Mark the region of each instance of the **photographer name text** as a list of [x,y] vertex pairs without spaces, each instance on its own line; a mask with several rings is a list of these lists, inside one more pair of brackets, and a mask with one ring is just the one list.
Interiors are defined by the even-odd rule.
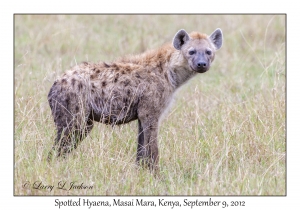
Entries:
[[36,181],[32,183],[28,181],[24,182],[26,183],[23,183],[22,187],[26,189],[27,188],[31,188],[35,190],[49,191],[50,192],[55,188],[59,189],[60,190],[64,190],[68,191],[75,190],[89,190],[93,189],[93,185],[87,185],[82,182],[81,183],[79,182],[71,181],[73,182],[60,181],[55,185],[48,184],[44,184],[44,183],[40,181]]

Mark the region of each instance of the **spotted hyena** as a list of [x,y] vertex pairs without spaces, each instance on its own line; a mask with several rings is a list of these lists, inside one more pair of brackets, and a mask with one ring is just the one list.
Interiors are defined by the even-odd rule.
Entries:
[[[159,158],[158,151],[157,139],[159,120],[162,114],[170,102],[172,96],[176,90],[191,78],[200,73],[208,71],[215,56],[215,52],[222,46],[222,30],[216,29],[210,36],[196,32],[188,33],[184,30],[180,30],[176,33],[172,43],[166,44],[155,50],[151,50],[139,55],[125,57],[110,63],[101,62],[97,63],[84,62],[71,68],[61,77],[55,81],[48,95],[48,99],[52,112],[57,131],[57,136],[52,150],[57,150],[57,156],[64,155],[72,150],[77,148],[78,144],[83,140],[92,129],[95,121],[113,125],[128,123],[138,119],[137,162],[143,161],[152,169],[158,169],[158,162]],[[49,152],[48,160],[52,157],[52,152]]]

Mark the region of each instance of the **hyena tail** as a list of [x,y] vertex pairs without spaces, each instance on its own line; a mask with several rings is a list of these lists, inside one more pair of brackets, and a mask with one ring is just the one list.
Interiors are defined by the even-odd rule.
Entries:
[[51,150],[48,155],[48,161],[52,160],[53,152],[57,152],[57,157],[64,156],[68,153],[77,148],[78,144],[86,137],[93,127],[93,121],[91,118],[90,112],[91,112],[84,94],[82,94],[79,92],[72,92],[69,87],[68,89],[56,83],[54,83],[48,95],[48,100],[52,113],[57,131],[57,135],[55,139],[54,144]]

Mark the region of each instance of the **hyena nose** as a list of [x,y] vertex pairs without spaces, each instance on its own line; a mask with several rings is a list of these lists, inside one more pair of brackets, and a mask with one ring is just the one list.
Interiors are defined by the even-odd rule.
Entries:
[[199,62],[197,65],[198,68],[202,68],[207,66],[206,62]]

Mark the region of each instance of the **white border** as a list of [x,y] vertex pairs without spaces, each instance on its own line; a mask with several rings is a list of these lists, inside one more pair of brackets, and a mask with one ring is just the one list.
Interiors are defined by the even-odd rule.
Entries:
[[[288,84],[287,101],[287,135],[288,139],[287,144],[288,158],[287,175],[287,197],[211,197],[215,200],[245,200],[247,205],[242,209],[280,209],[287,208],[296,209],[300,207],[298,203],[299,197],[299,144],[300,140],[296,132],[299,126],[296,120],[298,120],[300,107],[299,100],[300,93],[299,85],[299,45],[299,12],[296,4],[279,1],[257,1],[255,0],[243,2],[239,1],[219,1],[215,0],[211,1],[168,1],[164,2],[155,0],[145,2],[143,1],[119,1],[111,0],[103,2],[101,1],[86,1],[82,2],[60,1],[10,1],[2,4],[0,23],[1,27],[1,57],[2,63],[0,88],[2,99],[0,112],[1,122],[1,178],[0,183],[1,205],[4,209],[20,209],[26,207],[30,207],[30,209],[51,209],[56,208],[53,201],[58,198],[67,200],[72,197],[14,197],[13,194],[13,91],[13,13],[79,13],[113,13],[287,13],[287,77]],[[94,200],[102,200],[106,197],[90,197]],[[173,197],[174,201],[180,197]],[[158,199],[152,196],[153,200]],[[208,197],[200,197],[205,199]]]

